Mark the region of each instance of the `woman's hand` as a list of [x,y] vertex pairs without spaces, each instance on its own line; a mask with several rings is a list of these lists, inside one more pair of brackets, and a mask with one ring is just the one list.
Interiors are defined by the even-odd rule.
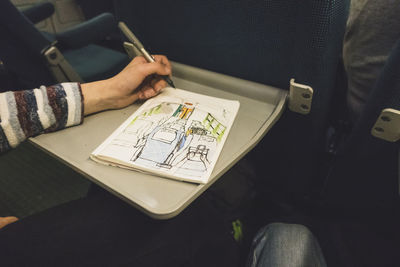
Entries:
[[84,107],[85,115],[109,109],[116,109],[125,107],[140,99],[147,99],[158,94],[168,84],[159,75],[171,75],[171,64],[165,56],[159,55],[154,56],[156,62],[152,63],[148,63],[144,57],[136,57],[118,74],[110,79],[84,84],[81,85],[84,99]]
[[13,216],[9,216],[11,217],[0,217],[0,229],[3,228],[9,224],[10,224],[18,220],[19,219]]

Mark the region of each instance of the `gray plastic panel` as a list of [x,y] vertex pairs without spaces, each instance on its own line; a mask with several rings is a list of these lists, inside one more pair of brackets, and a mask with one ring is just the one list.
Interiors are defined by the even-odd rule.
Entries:
[[59,159],[84,175],[89,179],[156,219],[167,219],[177,215],[211,185],[252,148],[257,144],[278,119],[284,109],[287,96],[287,91],[223,75],[173,62],[174,75],[173,80],[178,88],[209,95],[240,101],[240,108],[236,119],[212,175],[211,181],[205,185],[200,185],[152,176],[151,175],[99,164],[89,159],[90,153],[99,145],[126,119],[139,107],[136,103],[124,109],[104,112],[86,117],[82,125],[70,128],[57,132],[43,135],[29,139],[35,144]]

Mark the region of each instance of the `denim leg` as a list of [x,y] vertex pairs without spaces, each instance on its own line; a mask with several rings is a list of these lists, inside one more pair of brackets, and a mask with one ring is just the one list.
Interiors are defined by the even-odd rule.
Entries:
[[247,267],[327,267],[319,245],[317,241],[310,231],[304,226],[295,224],[271,223],[260,230],[257,234],[253,241],[251,252],[247,263]]

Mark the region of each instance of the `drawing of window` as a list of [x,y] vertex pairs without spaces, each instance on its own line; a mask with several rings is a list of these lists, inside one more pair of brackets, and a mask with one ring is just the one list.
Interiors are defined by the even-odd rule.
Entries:
[[226,129],[226,128],[227,127],[222,124],[209,113],[208,113],[206,117],[203,121],[203,124],[206,129],[210,131],[213,136],[219,141],[220,141],[223,136]]

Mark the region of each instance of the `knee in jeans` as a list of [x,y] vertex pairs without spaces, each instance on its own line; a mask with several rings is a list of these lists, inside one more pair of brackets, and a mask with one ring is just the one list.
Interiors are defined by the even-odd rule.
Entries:
[[294,232],[303,233],[301,234],[307,235],[311,234],[311,232],[306,226],[299,224],[280,223],[271,223],[266,226],[268,227],[274,231],[279,231],[277,232],[283,231]]
[[276,223],[271,223],[266,226],[264,234],[278,237],[280,239],[291,239],[295,238],[300,240],[307,241],[313,238],[313,236],[311,232],[306,226],[298,224]]
[[309,229],[302,225],[297,224],[275,223],[269,224],[259,231],[253,241],[253,248],[248,266],[256,266],[260,262],[260,266],[264,263],[275,263],[271,266],[326,266],[317,241]]

